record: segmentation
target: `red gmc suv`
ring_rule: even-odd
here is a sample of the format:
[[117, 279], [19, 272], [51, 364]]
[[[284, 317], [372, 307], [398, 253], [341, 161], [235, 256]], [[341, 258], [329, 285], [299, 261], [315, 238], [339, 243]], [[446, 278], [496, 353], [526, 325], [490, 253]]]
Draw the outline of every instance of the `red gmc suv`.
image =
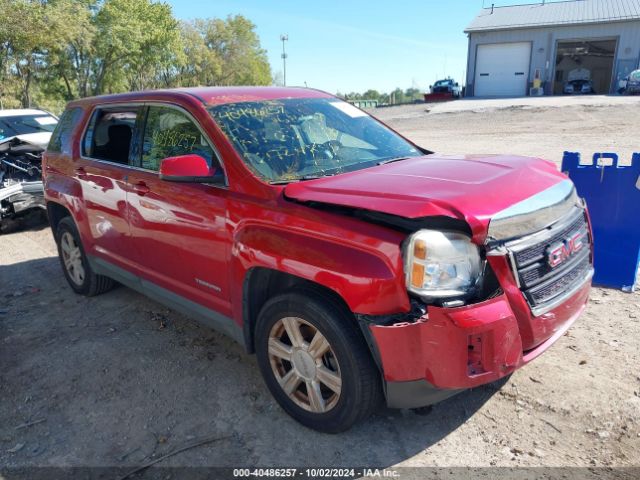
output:
[[184, 88], [99, 97], [70, 102], [60, 121], [44, 158], [45, 200], [64, 273], [73, 291], [88, 296], [106, 292], [116, 280], [231, 336], [256, 355], [266, 384], [283, 409], [302, 424], [326, 432], [341, 432], [371, 414], [384, 398], [389, 407], [414, 408], [435, 403], [465, 389], [498, 380], [537, 357], [561, 336], [585, 309], [593, 270], [590, 226], [587, 213], [571, 182], [548, 161], [510, 156], [443, 156], [424, 150], [359, 109], [328, 94], [307, 88]]

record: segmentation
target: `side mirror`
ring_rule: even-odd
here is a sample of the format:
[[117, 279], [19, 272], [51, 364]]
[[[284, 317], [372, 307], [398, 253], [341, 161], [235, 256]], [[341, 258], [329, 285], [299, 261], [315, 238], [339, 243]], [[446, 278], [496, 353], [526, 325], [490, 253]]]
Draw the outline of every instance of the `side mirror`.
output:
[[455, 83], [455, 86], [458, 87], [459, 87], [459, 83]]
[[434, 87], [432, 86], [431, 84], [429, 87], [430, 89]]
[[166, 181], [188, 183], [222, 183], [224, 178], [218, 170], [214, 167], [209, 167], [208, 163], [202, 156], [195, 154], [188, 154], [162, 159], [160, 166], [160, 179]]

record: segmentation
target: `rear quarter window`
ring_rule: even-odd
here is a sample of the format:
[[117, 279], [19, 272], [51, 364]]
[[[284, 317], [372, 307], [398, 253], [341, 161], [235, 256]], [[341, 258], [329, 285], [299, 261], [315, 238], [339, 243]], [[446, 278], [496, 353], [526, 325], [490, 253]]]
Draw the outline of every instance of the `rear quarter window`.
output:
[[47, 150], [49, 152], [68, 154], [72, 154], [72, 134], [76, 125], [77, 125], [82, 116], [82, 108], [76, 107], [64, 111], [50, 139]]

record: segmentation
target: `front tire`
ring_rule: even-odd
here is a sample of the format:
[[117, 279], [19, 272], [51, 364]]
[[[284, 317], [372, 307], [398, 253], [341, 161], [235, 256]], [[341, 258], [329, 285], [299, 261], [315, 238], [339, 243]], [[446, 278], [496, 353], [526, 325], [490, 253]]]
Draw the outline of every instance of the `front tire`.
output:
[[369, 417], [379, 405], [382, 397], [380, 375], [353, 317], [330, 298], [314, 290], [299, 290], [273, 298], [267, 302], [259, 314], [256, 329], [256, 350], [259, 367], [269, 389], [276, 400], [287, 413], [300, 423], [315, 430], [328, 433], [338, 433], [349, 429], [356, 423]]
[[73, 220], [68, 216], [59, 221], [56, 232], [56, 241], [58, 249], [59, 258], [63, 269], [64, 274], [71, 288], [77, 293], [86, 296], [94, 296], [105, 292], [111, 289], [114, 285], [114, 281], [107, 277], [100, 275], [94, 273], [89, 263], [82, 244], [78, 230]]

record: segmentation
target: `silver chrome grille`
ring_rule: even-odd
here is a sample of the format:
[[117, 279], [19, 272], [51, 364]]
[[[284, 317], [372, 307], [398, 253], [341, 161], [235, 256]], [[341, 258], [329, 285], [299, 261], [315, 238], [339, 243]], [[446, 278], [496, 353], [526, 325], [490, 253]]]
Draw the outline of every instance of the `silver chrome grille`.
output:
[[559, 218], [563, 218], [581, 204], [573, 184], [568, 178], [551, 187], [538, 193], [495, 214], [489, 224], [488, 235], [489, 241], [505, 241], [546, 229], [555, 223]]
[[[520, 288], [535, 316], [540, 315], [554, 308], [577, 290], [591, 277], [593, 270], [591, 259], [591, 242], [585, 210], [576, 207], [567, 216], [548, 228], [529, 236], [505, 244], [511, 258], [514, 271]], [[582, 242], [582, 247], [555, 267], [549, 263], [549, 249], [555, 245], [562, 245], [565, 240], [574, 237]]]

